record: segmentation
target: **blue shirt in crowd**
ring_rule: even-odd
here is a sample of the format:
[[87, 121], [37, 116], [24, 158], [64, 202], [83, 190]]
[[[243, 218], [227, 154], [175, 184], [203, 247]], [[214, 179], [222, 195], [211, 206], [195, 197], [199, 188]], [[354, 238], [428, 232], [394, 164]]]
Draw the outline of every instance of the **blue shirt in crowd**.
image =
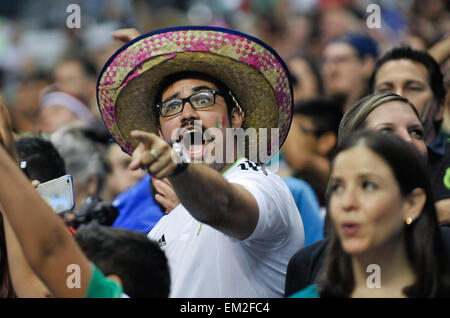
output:
[[324, 230], [324, 221], [320, 213], [320, 207], [314, 191], [309, 184], [302, 180], [294, 177], [287, 177], [283, 178], [291, 192], [298, 208], [300, 212], [304, 228], [305, 236], [305, 247], [324, 238], [323, 228]]
[[154, 226], [164, 214], [160, 207], [155, 201], [150, 190], [150, 175], [147, 174], [145, 177], [130, 188], [117, 196], [112, 203], [119, 211], [119, 215], [111, 227], [116, 227], [143, 232], [147, 234]]

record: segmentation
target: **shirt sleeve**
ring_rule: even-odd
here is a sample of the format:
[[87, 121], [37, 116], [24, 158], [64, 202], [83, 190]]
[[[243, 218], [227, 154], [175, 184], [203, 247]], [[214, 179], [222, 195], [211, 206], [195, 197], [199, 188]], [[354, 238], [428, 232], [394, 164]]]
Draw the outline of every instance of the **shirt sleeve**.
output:
[[317, 286], [315, 285], [311, 285], [306, 288], [290, 296], [289, 298], [320, 298], [319, 294], [318, 293]]
[[92, 263], [91, 264], [93, 269], [92, 274], [87, 292], [84, 298], [121, 298], [123, 291], [122, 287], [119, 283], [112, 279], [105, 277], [99, 269]]
[[299, 214], [289, 190], [281, 178], [275, 175], [266, 175], [262, 173], [254, 172], [249, 172], [233, 176], [229, 180], [229, 182], [241, 185], [254, 197], [258, 205], [259, 213], [257, 225], [251, 235], [243, 241], [257, 240], [270, 241], [276, 246], [276, 242], [284, 239], [290, 223], [288, 209], [294, 209]]

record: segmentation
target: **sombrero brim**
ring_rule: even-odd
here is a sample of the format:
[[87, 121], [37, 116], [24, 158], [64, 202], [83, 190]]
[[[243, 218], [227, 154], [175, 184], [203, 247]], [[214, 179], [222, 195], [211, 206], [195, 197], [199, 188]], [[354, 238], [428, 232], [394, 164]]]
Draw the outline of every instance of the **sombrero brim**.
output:
[[155, 109], [155, 95], [163, 78], [172, 74], [188, 71], [204, 73], [220, 80], [232, 91], [245, 113], [243, 128], [254, 128], [258, 134], [260, 128], [279, 128], [279, 134], [267, 140], [267, 146], [269, 157], [281, 147], [287, 135], [292, 119], [292, 90], [286, 65], [275, 51], [262, 42], [250, 36], [229, 29], [206, 27], [179, 27], [160, 30], [141, 36], [118, 50], [108, 61], [100, 74], [97, 86], [97, 97], [100, 110], [104, 123], [113, 137], [125, 152], [132, 154], [138, 142], [130, 137], [130, 131], [137, 129], [157, 133], [157, 121]]

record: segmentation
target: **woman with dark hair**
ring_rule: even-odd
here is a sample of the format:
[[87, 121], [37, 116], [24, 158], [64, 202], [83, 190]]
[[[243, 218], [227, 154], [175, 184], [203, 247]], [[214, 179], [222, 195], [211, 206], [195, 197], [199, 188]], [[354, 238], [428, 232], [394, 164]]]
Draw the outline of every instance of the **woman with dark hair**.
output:
[[[394, 134], [383, 134], [373, 131], [360, 131], [343, 140], [338, 147], [332, 165], [332, 177], [330, 183], [328, 206], [331, 219], [330, 241], [324, 263], [320, 271], [317, 283], [293, 295], [300, 298], [324, 297], [448, 297], [450, 293], [450, 278], [444, 246], [438, 224], [428, 172], [425, 162], [416, 149]], [[367, 272], [372, 268], [378, 268], [381, 279], [376, 289], [368, 283], [369, 279]]]
[[[339, 145], [350, 135], [360, 130], [367, 129], [379, 131], [383, 133], [394, 133], [415, 147], [426, 161], [429, 154], [424, 140], [424, 129], [416, 109], [406, 98], [396, 94], [385, 92], [380, 92], [369, 95], [356, 102], [353, 106], [346, 111], [339, 125], [338, 140]], [[329, 243], [328, 237], [314, 245], [300, 250], [291, 258], [287, 271], [285, 290], [285, 295], [288, 296], [306, 287], [315, 282], [324, 258], [326, 247]], [[442, 226], [441, 231], [444, 236], [448, 251], [450, 251], [450, 227]], [[325, 232], [329, 233], [329, 214], [327, 213], [325, 217]], [[436, 192], [433, 190], [435, 203], [436, 203]], [[435, 206], [439, 211], [439, 207]]]
[[302, 100], [318, 97], [324, 93], [323, 82], [318, 64], [315, 58], [311, 55], [305, 52], [297, 52], [287, 59], [287, 61], [293, 86], [294, 101], [296, 102]]

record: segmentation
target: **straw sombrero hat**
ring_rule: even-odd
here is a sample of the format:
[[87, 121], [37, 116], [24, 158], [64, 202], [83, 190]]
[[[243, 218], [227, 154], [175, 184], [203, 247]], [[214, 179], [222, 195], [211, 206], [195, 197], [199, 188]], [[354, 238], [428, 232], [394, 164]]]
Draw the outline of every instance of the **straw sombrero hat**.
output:
[[157, 121], [155, 109], [155, 94], [163, 78], [172, 74], [190, 71], [204, 73], [221, 81], [229, 88], [241, 106], [245, 114], [243, 129], [255, 128], [258, 133], [260, 128], [279, 128], [279, 134], [267, 140], [268, 155], [273, 155], [281, 147], [288, 133], [292, 118], [292, 90], [286, 65], [274, 50], [266, 44], [251, 36], [232, 30], [214, 27], [194, 27], [188, 26], [162, 29], [140, 36], [119, 49], [108, 61], [101, 71], [97, 85], [97, 99], [102, 118], [112, 136], [125, 152], [131, 155], [137, 145], [137, 141], [130, 137], [130, 131], [137, 129], [157, 133]]

